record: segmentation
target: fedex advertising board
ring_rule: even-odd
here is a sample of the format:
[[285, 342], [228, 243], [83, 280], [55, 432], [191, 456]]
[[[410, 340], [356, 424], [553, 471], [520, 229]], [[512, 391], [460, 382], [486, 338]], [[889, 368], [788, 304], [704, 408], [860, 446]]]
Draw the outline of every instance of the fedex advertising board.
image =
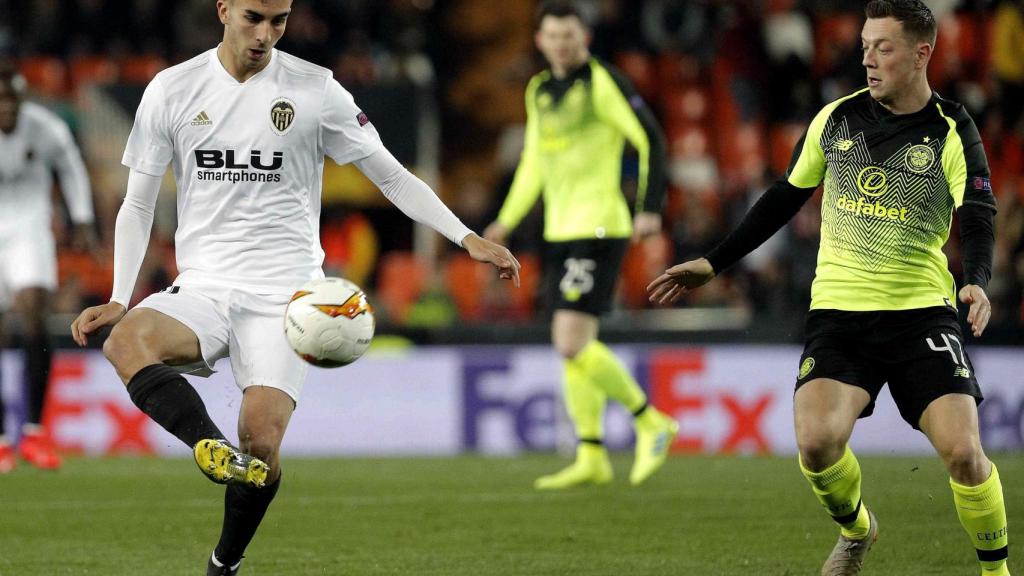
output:
[[[402, 352], [371, 353], [351, 366], [334, 370], [312, 369], [284, 441], [283, 452], [294, 455], [444, 455], [472, 452], [505, 456], [528, 451], [572, 450], [574, 436], [562, 404], [560, 359], [546, 346], [416, 347]], [[678, 420], [681, 431], [672, 448], [677, 452], [761, 454], [795, 454], [792, 419], [792, 397], [800, 351], [799, 347], [734, 345], [677, 347], [629, 345], [612, 348], [649, 394], [651, 402]], [[65, 452], [103, 455], [128, 453], [188, 455], [188, 450], [135, 408], [112, 368], [98, 352], [63, 351], [56, 354], [43, 422]], [[970, 354], [987, 400], [979, 408], [983, 439], [988, 450], [1024, 450], [1024, 355], [1019, 348], [974, 348]], [[886, 389], [882, 391], [873, 416], [858, 423], [852, 442], [857, 452], [885, 454], [930, 452], [926, 438], [902, 421]], [[227, 361], [211, 379], [189, 378], [206, 403], [211, 416], [229, 437], [234, 439], [241, 394], [233, 382]], [[9, 435], [14, 435], [24, 412], [20, 353], [6, 350], [0, 358]], [[610, 402], [605, 415], [605, 441], [614, 451], [632, 447], [631, 415], [620, 406]]]

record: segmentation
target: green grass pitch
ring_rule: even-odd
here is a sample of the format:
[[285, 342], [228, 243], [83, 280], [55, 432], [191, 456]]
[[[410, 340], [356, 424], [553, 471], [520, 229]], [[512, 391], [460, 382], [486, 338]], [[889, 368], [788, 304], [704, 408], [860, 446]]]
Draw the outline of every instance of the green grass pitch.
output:
[[[616, 480], [611, 486], [545, 494], [532, 491], [531, 480], [564, 464], [564, 459], [549, 455], [494, 459], [474, 457], [435, 459], [286, 459], [284, 483], [243, 563], [243, 576], [340, 575], [492, 576], [513, 575], [816, 575], [837, 534], [811, 493], [793, 458], [675, 457], [642, 488], [630, 488], [627, 482], [630, 455], [615, 456]], [[22, 467], [0, 479], [0, 576], [73, 575], [200, 575], [219, 533], [223, 490], [205, 480], [189, 460], [125, 459], [72, 459], [60, 473], [45, 473]], [[946, 476], [935, 456], [891, 458], [862, 457], [865, 497], [880, 519], [880, 539], [869, 556], [863, 575], [978, 575], [973, 549], [956, 519]], [[1024, 575], [1024, 537], [1013, 528], [1024, 523], [1024, 456], [995, 455], [1003, 480], [1011, 529], [1011, 572]]]

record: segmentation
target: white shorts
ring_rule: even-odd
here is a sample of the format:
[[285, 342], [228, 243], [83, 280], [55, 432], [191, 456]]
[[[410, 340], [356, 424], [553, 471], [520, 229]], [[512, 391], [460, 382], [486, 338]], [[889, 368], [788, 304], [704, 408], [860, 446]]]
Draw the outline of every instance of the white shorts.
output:
[[205, 377], [215, 372], [214, 365], [219, 358], [230, 357], [232, 373], [237, 386], [244, 391], [248, 386], [266, 386], [284, 390], [297, 404], [309, 367], [289, 346], [284, 333], [284, 313], [291, 294], [260, 295], [232, 288], [218, 287], [174, 286], [161, 292], [150, 295], [135, 306], [153, 309], [182, 322], [197, 335], [203, 359], [192, 364], [171, 367], [182, 373]]
[[26, 224], [26, 228], [21, 230], [0, 230], [0, 309], [9, 308], [14, 295], [22, 289], [33, 287], [40, 287], [52, 291], [57, 288], [57, 264], [54, 238], [49, 228], [40, 226], [33, 226]]

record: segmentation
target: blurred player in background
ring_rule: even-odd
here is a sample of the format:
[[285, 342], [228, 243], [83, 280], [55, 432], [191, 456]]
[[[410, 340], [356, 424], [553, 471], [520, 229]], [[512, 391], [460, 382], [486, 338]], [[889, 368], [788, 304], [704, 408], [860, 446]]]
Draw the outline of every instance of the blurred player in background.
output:
[[[281, 482], [280, 444], [303, 385], [308, 366], [288, 347], [281, 325], [290, 295], [308, 280], [324, 276], [318, 232], [324, 155], [342, 165], [353, 163], [409, 216], [438, 230], [478, 260], [496, 265], [501, 277], [519, 282], [519, 264], [507, 249], [471, 233], [434, 193], [387, 152], [372, 124], [328, 70], [273, 49], [284, 32], [292, 0], [218, 0], [216, 7], [225, 31], [221, 45], [158, 74], [145, 90], [122, 161], [130, 170], [126, 196], [115, 226], [115, 277], [111, 302], [84, 310], [72, 325], [73, 336], [80, 345], [101, 326], [116, 325], [104, 344], [104, 352], [123, 380], [135, 405], [192, 449], [197, 465], [215, 482], [227, 484], [221, 538], [207, 564], [207, 575], [233, 575]], [[179, 275], [171, 288], [150, 296], [126, 313], [148, 240], [160, 183], [169, 163], [178, 183], [178, 226], [175, 239]], [[230, 357], [233, 376], [243, 392], [238, 424], [239, 448], [231, 445], [210, 418], [201, 398], [181, 374], [209, 375], [217, 358]]]
[[[57, 116], [40, 105], [24, 101], [26, 83], [11, 62], [0, 62], [0, 313], [11, 309], [19, 322], [25, 366], [25, 385], [28, 410], [16, 453], [31, 464], [42, 469], [58, 469], [62, 463], [41, 423], [52, 357], [52, 347], [46, 325], [51, 294], [57, 285], [57, 259], [51, 221], [53, 173], [57, 174], [73, 225], [73, 242], [76, 248], [95, 249], [94, 217], [88, 174], [68, 126]], [[0, 473], [10, 472], [16, 464], [14, 451], [4, 431], [5, 408], [0, 400]]]
[[[526, 91], [527, 124], [524, 150], [511, 188], [497, 219], [485, 230], [485, 237], [501, 243], [533, 206], [542, 191], [545, 205], [545, 285], [553, 312], [552, 339], [557, 352], [564, 358], [564, 398], [579, 441], [575, 463], [557, 473], [539, 478], [534, 485], [539, 489], [560, 489], [582, 484], [603, 484], [612, 480], [612, 470], [603, 441], [603, 415], [607, 397], [618, 401], [634, 414], [637, 437], [635, 462], [629, 478], [634, 485], [643, 482], [662, 465], [679, 426], [654, 408], [624, 365], [598, 338], [599, 315], [610, 310], [622, 261], [631, 235], [636, 240], [659, 233], [664, 192], [665, 141], [649, 109], [622, 74], [589, 54], [590, 33], [572, 2], [546, 2], [538, 10], [536, 44], [549, 66], [531, 79]], [[639, 178], [635, 214], [632, 218], [621, 188], [622, 152], [627, 139], [639, 152]]]
[[824, 508], [840, 526], [840, 539], [822, 569], [823, 576], [856, 575], [879, 532], [875, 517], [861, 501], [861, 469], [848, 444], [856, 419], [871, 415], [877, 395], [886, 382], [904, 420], [927, 436], [948, 469], [955, 508], [977, 552], [983, 576], [1007, 576], [1007, 523], [999, 473], [981, 447], [977, 407], [983, 397], [966, 352], [954, 302], [958, 294], [942, 248], [948, 239], [954, 209], [959, 217], [965, 285], [959, 291], [959, 300], [970, 306], [967, 319], [974, 337], [981, 337], [992, 313], [985, 290], [991, 274], [996, 204], [991, 188], [987, 159], [976, 126], [962, 105], [942, 98], [930, 88], [926, 72], [935, 45], [937, 25], [932, 12], [919, 0], [873, 0], [867, 4], [862, 44], [868, 87], [828, 105], [815, 117], [794, 152], [787, 176], [764, 193], [735, 231], [705, 257], [673, 266], [649, 286], [652, 301], [667, 303], [704, 284], [765, 241], [797, 213], [823, 180], [821, 242], [794, 402], [796, 435], [801, 469]]

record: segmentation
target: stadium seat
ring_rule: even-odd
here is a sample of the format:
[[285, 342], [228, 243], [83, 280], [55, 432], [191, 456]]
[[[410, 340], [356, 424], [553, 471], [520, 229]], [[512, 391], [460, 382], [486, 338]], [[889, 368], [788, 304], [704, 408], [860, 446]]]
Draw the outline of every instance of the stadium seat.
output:
[[34, 56], [21, 60], [19, 67], [20, 72], [24, 76], [32, 90], [38, 94], [49, 97], [56, 97], [65, 95], [67, 90], [67, 79], [68, 73], [67, 68], [61, 60], [55, 57], [45, 56]]
[[673, 124], [678, 125], [686, 123], [695, 123], [704, 122], [707, 118], [710, 105], [708, 92], [704, 89], [696, 86], [691, 86], [684, 88], [672, 88], [664, 90], [661, 101], [662, 111], [666, 124]]
[[71, 92], [76, 93], [84, 87], [93, 84], [103, 84], [115, 82], [118, 78], [118, 67], [114, 62], [103, 56], [81, 56], [72, 60], [70, 64], [70, 76]]
[[656, 67], [663, 89], [680, 89], [695, 85], [700, 82], [701, 69], [699, 61], [695, 57], [667, 51], [656, 56]]
[[446, 262], [444, 274], [445, 285], [459, 313], [460, 318], [464, 320], [478, 320], [483, 317], [484, 309], [484, 298], [488, 283], [487, 277], [483, 273], [490, 272], [466, 254], [456, 252]]
[[1003, 135], [1002, 142], [1002, 158], [1004, 163], [1004, 167], [1010, 174], [1024, 174], [1024, 141], [1009, 130]]
[[537, 293], [540, 283], [541, 268], [538, 256], [528, 253], [517, 253], [516, 256], [521, 265], [520, 275], [521, 285], [517, 290], [510, 282], [500, 280], [492, 267], [479, 263], [463, 253], [455, 253], [447, 260], [444, 273], [445, 286], [459, 313], [461, 319], [478, 321], [487, 319], [522, 320], [529, 320], [533, 315]]
[[363, 287], [367, 285], [371, 272], [378, 258], [380, 249], [378, 236], [369, 219], [360, 212], [355, 212], [342, 218], [325, 218], [322, 223], [321, 244], [325, 252], [324, 267], [329, 271], [327, 275], [340, 275]]
[[633, 50], [621, 53], [615, 58], [615, 63], [630, 80], [638, 92], [646, 101], [651, 102], [656, 98], [659, 90], [658, 78], [655, 72], [655, 67], [650, 57], [642, 52]]
[[119, 78], [120, 82], [129, 84], [142, 85], [148, 84], [153, 77], [160, 71], [167, 67], [167, 61], [160, 56], [152, 55], [140, 55], [129, 57], [120, 62], [119, 69]]
[[756, 173], [765, 166], [767, 161], [764, 143], [763, 131], [759, 123], [749, 122], [735, 125], [733, 129], [727, 132], [720, 132], [717, 141], [717, 159], [720, 172], [727, 178]]
[[624, 260], [618, 286], [620, 299], [624, 307], [632, 309], [641, 309], [650, 307], [646, 287], [652, 280], [663, 272], [672, 262], [672, 246], [667, 231], [639, 243], [630, 244]]
[[974, 62], [973, 70], [975, 79], [983, 83], [993, 75], [994, 16], [990, 13], [977, 16], [976, 27], [974, 33], [976, 40], [975, 42], [978, 52]]
[[58, 278], [61, 285], [68, 283], [72, 279], [77, 279], [82, 295], [104, 297], [110, 295], [113, 284], [113, 268], [112, 263], [98, 261], [87, 253], [73, 250], [59, 250], [58, 255]]
[[947, 16], [940, 21], [936, 47], [929, 68], [939, 72], [929, 77], [934, 78], [932, 83], [940, 87], [945, 85], [953, 78], [981, 82], [990, 77], [991, 67], [991, 19], [972, 12], [963, 12]]
[[948, 82], [954, 77], [962, 77], [968, 72], [966, 58], [967, 54], [960, 51], [960, 47], [965, 30], [961, 24], [961, 20], [952, 15], [948, 15], [939, 21], [938, 33], [935, 50], [929, 64], [930, 69], [934, 72], [930, 76], [930, 82], [938, 91], [945, 91], [948, 86]]
[[[533, 253], [517, 253], [516, 257], [521, 266], [520, 273], [521, 286], [517, 289], [509, 289], [513, 312], [516, 318], [527, 320], [533, 317], [537, 303], [537, 296], [540, 289], [542, 272], [542, 267], [538, 255]], [[508, 285], [508, 282], [502, 284]]]
[[832, 69], [837, 59], [846, 57], [848, 52], [852, 50], [857, 44], [861, 27], [861, 14], [854, 12], [839, 12], [831, 14], [823, 14], [818, 16], [815, 25], [815, 59], [813, 65], [813, 69], [816, 74], [820, 75]]
[[426, 290], [429, 279], [429, 271], [427, 265], [410, 252], [398, 251], [393, 251], [384, 253], [378, 271], [376, 297], [386, 310], [392, 321], [399, 323], [403, 321], [412, 303], [416, 301]]
[[804, 131], [804, 125], [792, 123], [776, 124], [771, 127], [769, 135], [769, 141], [770, 167], [774, 175], [780, 175], [785, 173], [791, 160], [793, 151]]
[[717, 59], [713, 65], [711, 88], [710, 96], [712, 105], [711, 114], [713, 125], [709, 131], [709, 136], [713, 138], [711, 148], [717, 151], [720, 147], [719, 136], [730, 134], [737, 128], [740, 116], [738, 106], [732, 93], [732, 83], [735, 73], [728, 59]]
[[958, 43], [955, 48], [961, 60], [972, 65], [979, 64], [985, 59], [985, 44], [981, 33], [982, 23], [976, 15], [969, 13], [961, 13], [954, 15], [959, 28]]
[[665, 130], [670, 156], [675, 157], [690, 157], [702, 155], [708, 153], [710, 149], [710, 137], [706, 128], [700, 124], [672, 121], [666, 124]]

